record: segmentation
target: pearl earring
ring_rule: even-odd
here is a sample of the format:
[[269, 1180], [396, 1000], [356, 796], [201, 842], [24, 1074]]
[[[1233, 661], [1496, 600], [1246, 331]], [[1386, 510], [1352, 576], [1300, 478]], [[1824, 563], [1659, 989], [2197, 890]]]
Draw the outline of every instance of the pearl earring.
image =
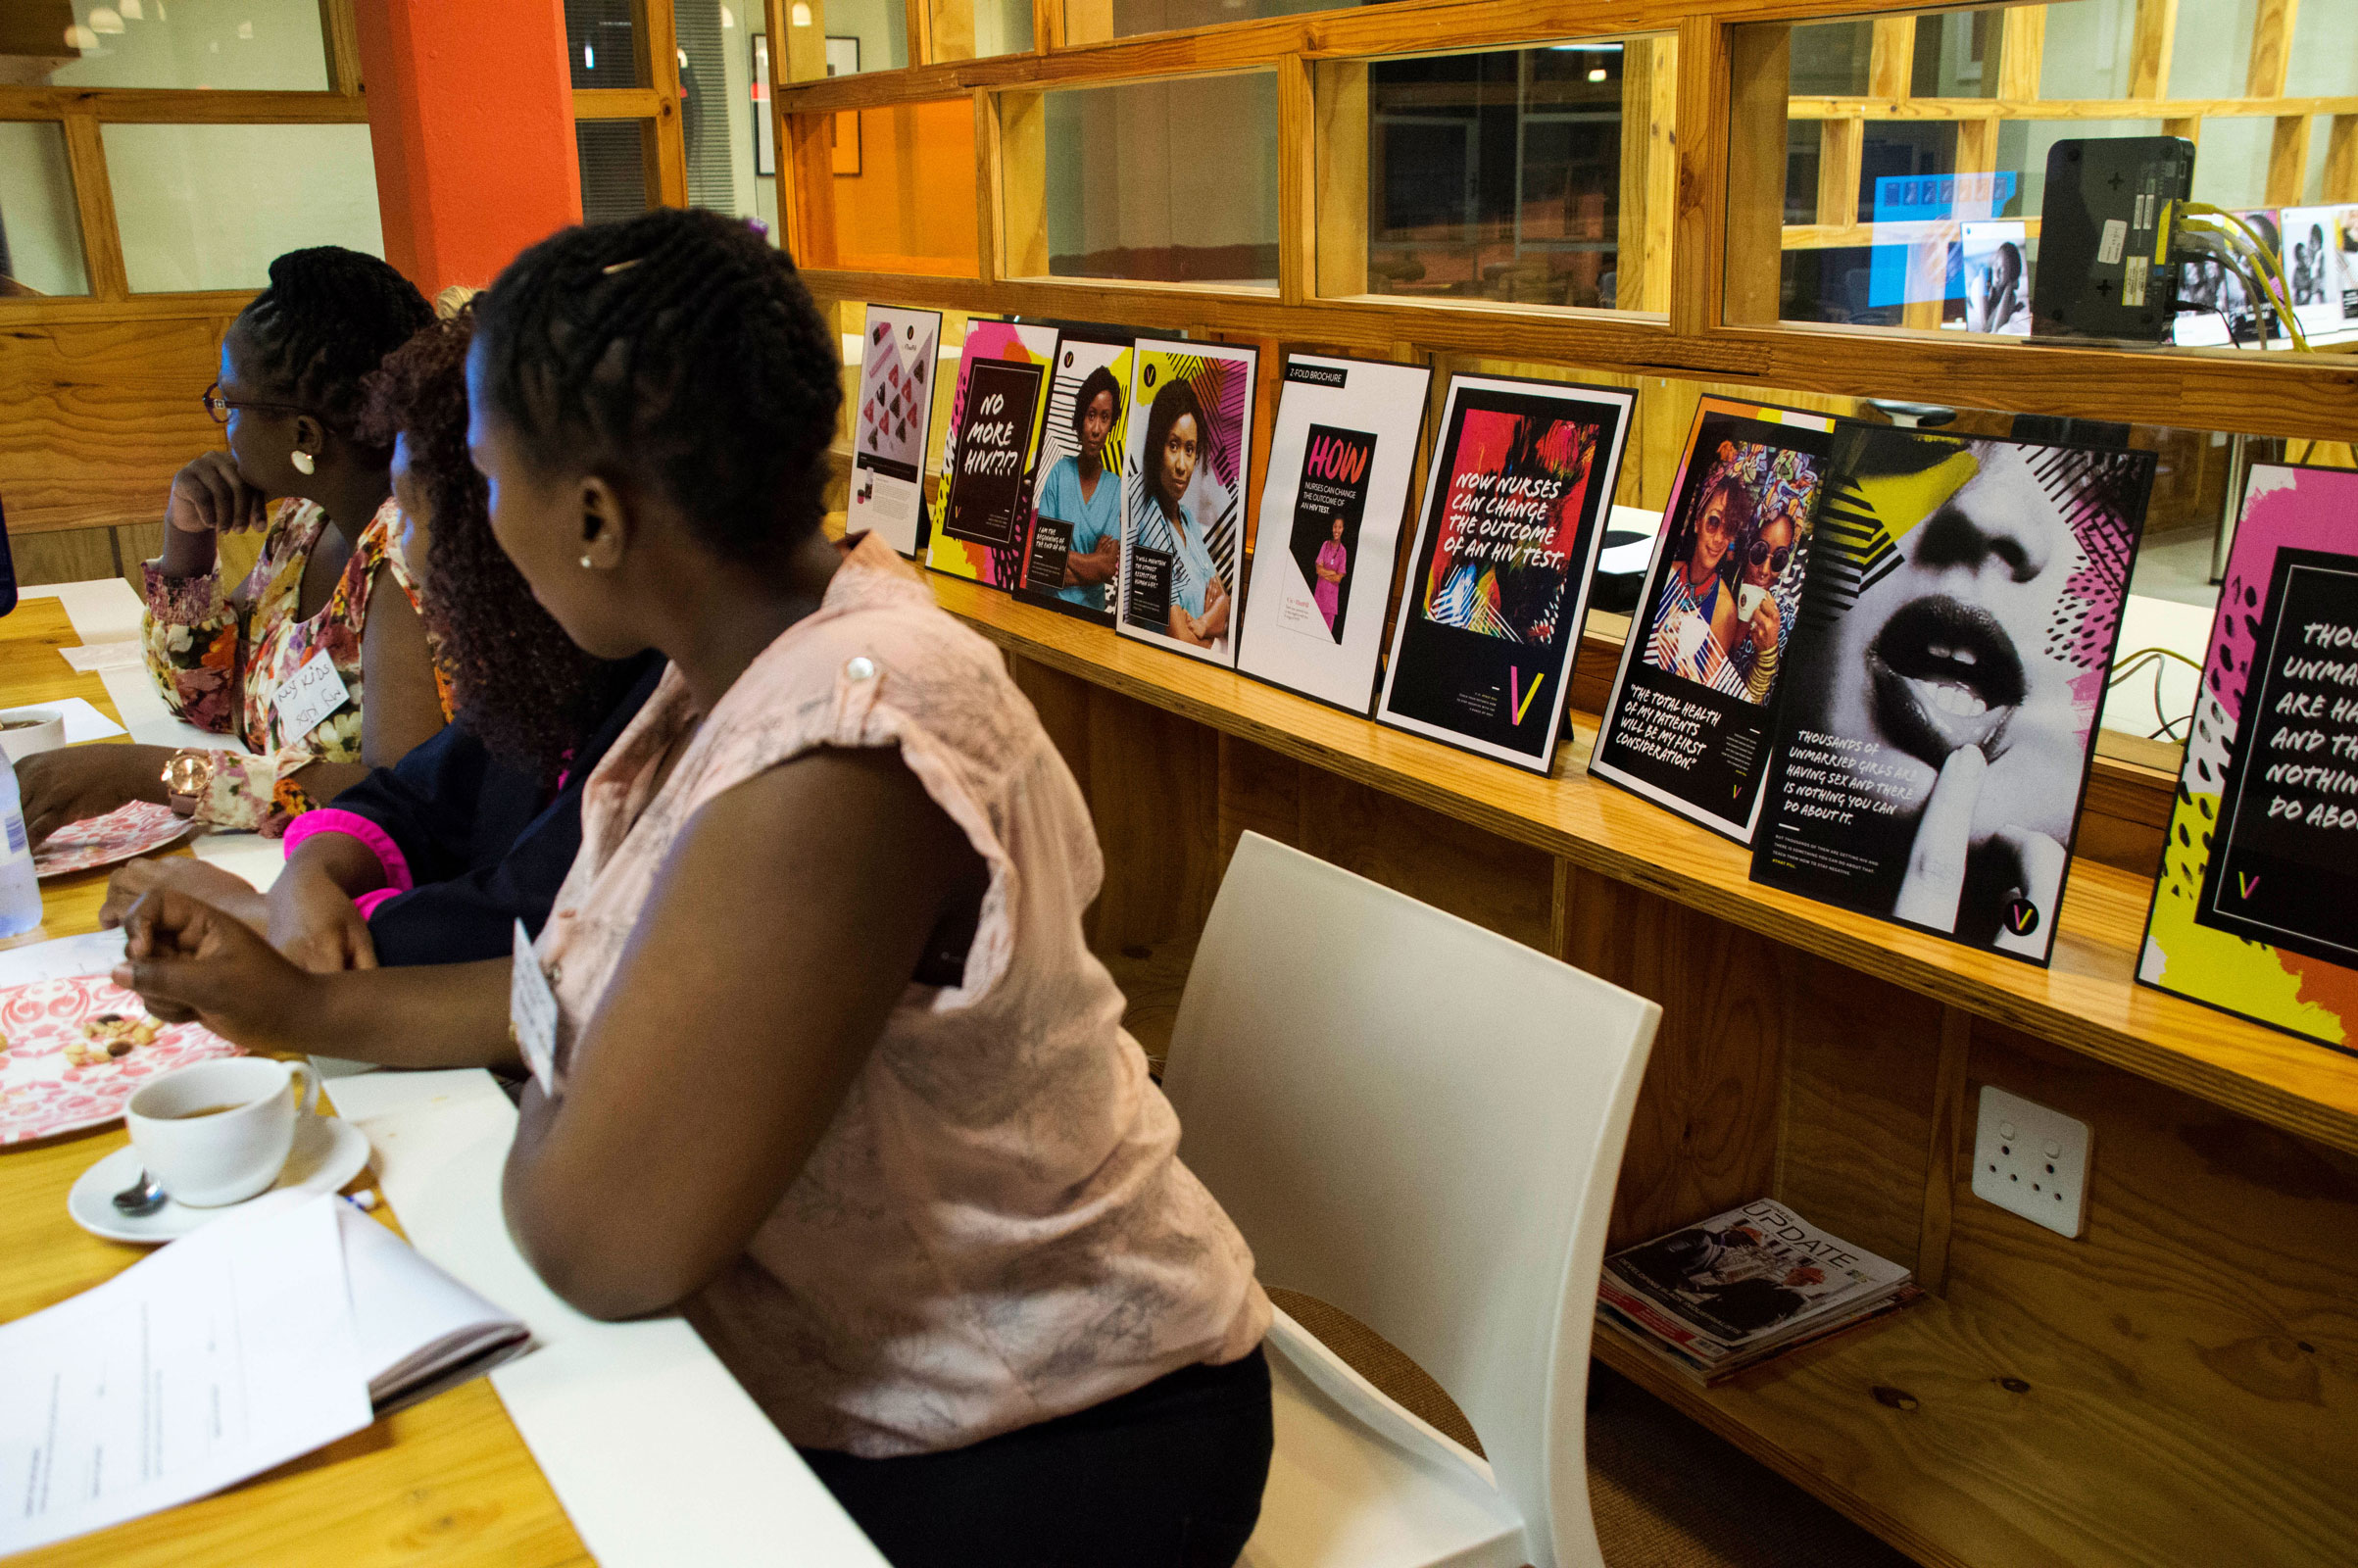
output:
[[580, 558], [579, 564], [584, 569], [594, 569], [594, 564], [591, 556], [585, 553]]
[[291, 462], [298, 472], [308, 475], [315, 473], [316, 464], [312, 454], [297, 448], [291, 455]]

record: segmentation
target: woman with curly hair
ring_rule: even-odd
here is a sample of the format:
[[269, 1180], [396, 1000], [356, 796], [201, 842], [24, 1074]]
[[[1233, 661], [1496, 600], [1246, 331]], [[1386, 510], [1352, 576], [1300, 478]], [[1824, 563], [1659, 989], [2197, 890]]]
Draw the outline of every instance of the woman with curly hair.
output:
[[468, 458], [465, 364], [474, 322], [464, 303], [452, 318], [436, 322], [390, 355], [368, 381], [359, 429], [392, 449], [391, 478], [427, 622], [459, 717], [439, 734], [289, 826], [285, 867], [266, 897], [232, 874], [185, 858], [132, 861], [115, 874], [101, 919], [110, 925], [149, 889], [170, 884], [267, 931], [281, 952], [311, 970], [468, 961], [510, 953], [515, 920], [536, 935], [580, 843], [580, 783], [653, 690], [663, 662], [653, 655], [613, 662], [582, 654], [541, 608], [490, 534], [485, 482]]
[[[436, 733], [445, 720], [427, 642], [396, 537], [387, 447], [359, 429], [362, 379], [432, 317], [418, 290], [379, 259], [335, 246], [288, 252], [270, 263], [270, 283], [237, 318], [222, 341], [219, 381], [204, 396], [209, 413], [225, 426], [227, 451], [205, 452], [178, 471], [170, 490], [163, 554], [147, 564], [143, 633], [149, 669], [170, 708], [196, 728], [233, 737], [247, 752], [150, 745], [69, 748], [27, 760], [19, 770], [28, 830], [36, 842], [61, 826], [141, 800], [170, 805], [207, 824], [278, 834], [292, 818]], [[220, 534], [266, 529], [258, 564], [235, 591], [226, 591], [216, 562]]]

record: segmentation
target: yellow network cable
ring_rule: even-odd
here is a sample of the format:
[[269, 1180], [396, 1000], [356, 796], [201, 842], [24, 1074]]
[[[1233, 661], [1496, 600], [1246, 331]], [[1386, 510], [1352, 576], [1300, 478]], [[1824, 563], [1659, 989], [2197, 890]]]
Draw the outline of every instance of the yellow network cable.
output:
[[[2291, 309], [2280, 259], [2245, 220], [2235, 214], [2207, 203], [2182, 202], [2180, 228], [2216, 237], [2233, 254], [2239, 239], [2246, 250], [2259, 285], [2251, 290], [2281, 318], [2297, 352], [2311, 351], [2305, 333]], [[2234, 270], [2235, 261], [2232, 255], [2221, 258]], [[2252, 279], [2245, 277], [2247, 287], [2252, 287]]]

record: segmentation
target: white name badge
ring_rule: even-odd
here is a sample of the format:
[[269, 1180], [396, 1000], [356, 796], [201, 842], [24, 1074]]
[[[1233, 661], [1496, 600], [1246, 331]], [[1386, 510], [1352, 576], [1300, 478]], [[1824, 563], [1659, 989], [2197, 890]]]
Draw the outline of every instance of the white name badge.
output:
[[348, 702], [349, 692], [328, 652], [321, 648], [276, 688], [272, 701], [284, 742], [294, 743]]
[[543, 972], [520, 918], [514, 923], [514, 959], [512, 973], [511, 1029], [524, 1061], [545, 1095], [557, 1094], [555, 1059], [559, 1014], [558, 1003]]

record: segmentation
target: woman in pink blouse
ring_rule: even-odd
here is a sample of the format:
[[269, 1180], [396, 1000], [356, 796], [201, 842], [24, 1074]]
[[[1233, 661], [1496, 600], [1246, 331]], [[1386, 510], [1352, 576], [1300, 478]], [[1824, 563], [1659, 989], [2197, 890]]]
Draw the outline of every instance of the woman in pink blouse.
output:
[[[581, 851], [533, 956], [557, 1004], [553, 1049], [526, 1092], [505, 1180], [508, 1226], [541, 1276], [577, 1307], [605, 1318], [682, 1311], [896, 1564], [1229, 1564], [1253, 1530], [1271, 1448], [1264, 1298], [1242, 1236], [1176, 1155], [1179, 1127], [1121, 1022], [1125, 1002], [1081, 932], [1103, 866], [1080, 791], [993, 648], [938, 609], [926, 584], [873, 538], [843, 552], [819, 534], [822, 468], [840, 399], [837, 344], [785, 259], [745, 226], [701, 211], [669, 211], [561, 234], [521, 255], [481, 302], [469, 376], [472, 454], [488, 479], [494, 531], [542, 605], [587, 652], [617, 659], [654, 646], [672, 661], [654, 696], [585, 783]], [[510, 1061], [510, 962], [306, 975], [230, 919], [167, 891], [133, 909], [125, 979], [157, 1008], [260, 1047], [289, 1039], [291, 1020], [333, 1019], [347, 1054], [417, 1065]]]

